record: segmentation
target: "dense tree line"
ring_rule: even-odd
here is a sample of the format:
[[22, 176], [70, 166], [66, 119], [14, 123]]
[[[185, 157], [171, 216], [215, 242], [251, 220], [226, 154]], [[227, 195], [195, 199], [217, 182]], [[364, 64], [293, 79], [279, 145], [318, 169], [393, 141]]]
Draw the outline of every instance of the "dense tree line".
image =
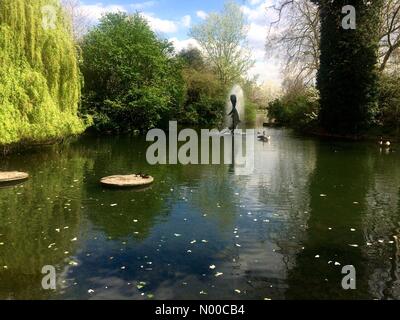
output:
[[[399, 126], [394, 119], [399, 119], [398, 103], [400, 96], [395, 88], [400, 89], [396, 70], [399, 64], [398, 57], [400, 42], [400, 2], [396, 0], [384, 1], [355, 1], [346, 0], [324, 1], [294, 0], [296, 1], [284, 1], [277, 8], [281, 13], [285, 10], [290, 11], [287, 27], [282, 33], [269, 38], [268, 47], [285, 48], [287, 62], [285, 87], [286, 97], [271, 104], [270, 115], [280, 122], [287, 124], [291, 114], [303, 114], [303, 122], [307, 124], [306, 129], [319, 127], [331, 133], [354, 134], [361, 134], [375, 127], [384, 132], [396, 131]], [[346, 30], [342, 28], [343, 13], [342, 8], [346, 5], [353, 5], [356, 10], [356, 30]], [[319, 103], [317, 107], [312, 94], [308, 105], [304, 99], [309, 90], [316, 85], [320, 95]], [[297, 92], [300, 103], [285, 105], [285, 101], [293, 101], [294, 92]], [[311, 110], [319, 116], [310, 118], [307, 110]]]
[[[244, 16], [234, 2], [227, 2], [222, 12], [213, 14], [201, 24], [193, 27], [192, 34], [200, 41], [201, 49], [192, 48], [176, 53], [172, 44], [156, 35], [140, 13], [130, 15], [123, 13], [111, 13], [103, 16], [97, 25], [91, 27], [80, 14], [77, 0], [38, 0], [33, 2], [21, 0], [1, 0], [0, 8], [0, 145], [8, 145], [25, 141], [39, 143], [80, 133], [90, 126], [100, 132], [143, 132], [150, 128], [166, 126], [168, 120], [178, 120], [181, 124], [199, 126], [217, 126], [223, 122], [227, 94], [232, 86], [237, 83], [246, 84], [250, 97], [255, 85], [244, 78], [252, 63], [245, 48], [246, 34]], [[214, 55], [217, 49], [225, 48], [223, 54]], [[255, 108], [254, 103], [249, 102], [248, 107]]]

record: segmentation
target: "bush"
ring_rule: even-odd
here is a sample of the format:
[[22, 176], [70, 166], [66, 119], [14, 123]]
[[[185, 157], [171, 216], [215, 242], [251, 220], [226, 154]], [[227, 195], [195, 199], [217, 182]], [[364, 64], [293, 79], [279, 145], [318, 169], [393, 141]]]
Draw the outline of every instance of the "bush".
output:
[[275, 100], [270, 103], [268, 107], [268, 114], [270, 119], [274, 120], [276, 124], [290, 127], [298, 129], [306, 129], [317, 124], [319, 110], [318, 95], [315, 89], [308, 88], [299, 93], [293, 94], [287, 94], [283, 97]]
[[183, 102], [184, 92], [184, 86], [181, 74], [181, 66], [173, 56], [173, 48], [171, 44], [158, 38], [150, 28], [146, 20], [138, 14], [131, 16], [121, 13], [106, 14], [101, 20], [99, 25], [85, 36], [82, 43], [82, 50], [83, 58], [82, 71], [85, 81], [83, 93], [83, 112], [92, 115], [95, 127], [99, 130], [111, 130], [119, 132], [137, 130], [143, 131], [163, 124], [174, 110], [178, 110]]
[[224, 119], [226, 90], [213, 71], [206, 67], [199, 50], [193, 48], [180, 52], [179, 57], [185, 66], [182, 73], [185, 85], [185, 99], [182, 107], [176, 115], [179, 122], [188, 125], [208, 127], [221, 124]]
[[383, 128], [383, 130], [388, 132], [399, 131], [400, 127], [400, 76], [396, 75], [391, 76], [387, 75], [381, 75], [379, 85], [379, 97], [378, 95], [379, 107], [377, 117], [376, 119], [379, 126]]

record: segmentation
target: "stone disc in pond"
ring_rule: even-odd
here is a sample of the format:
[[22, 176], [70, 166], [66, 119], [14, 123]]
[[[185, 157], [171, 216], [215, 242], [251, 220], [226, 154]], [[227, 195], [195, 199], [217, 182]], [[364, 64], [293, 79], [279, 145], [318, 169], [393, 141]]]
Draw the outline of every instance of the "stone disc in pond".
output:
[[23, 181], [29, 178], [29, 174], [22, 172], [0, 172], [0, 183], [18, 182]]
[[154, 182], [154, 178], [150, 176], [132, 175], [115, 175], [117, 176], [113, 176], [102, 178], [101, 181], [100, 181], [102, 185], [112, 187], [123, 188], [142, 187], [147, 186], [153, 183]]

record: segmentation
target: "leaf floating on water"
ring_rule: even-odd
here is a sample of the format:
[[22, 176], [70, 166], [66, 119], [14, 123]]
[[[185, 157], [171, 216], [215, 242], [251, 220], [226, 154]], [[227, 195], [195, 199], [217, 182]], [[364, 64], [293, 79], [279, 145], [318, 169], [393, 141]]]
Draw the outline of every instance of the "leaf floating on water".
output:
[[154, 297], [154, 295], [153, 294], [148, 294], [147, 296], [149, 299], [153, 299]]
[[78, 266], [78, 262], [72, 261], [71, 262], [70, 260], [69, 265], [74, 266]]

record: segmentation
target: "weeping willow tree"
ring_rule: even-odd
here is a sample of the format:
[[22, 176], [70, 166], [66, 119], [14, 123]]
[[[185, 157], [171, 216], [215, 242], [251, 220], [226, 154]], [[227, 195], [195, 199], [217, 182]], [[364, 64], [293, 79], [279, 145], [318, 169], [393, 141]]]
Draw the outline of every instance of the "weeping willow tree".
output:
[[81, 85], [76, 50], [71, 34], [70, 22], [64, 14], [58, 0], [0, 0], [0, 145], [29, 141], [43, 141], [81, 132], [84, 128], [84, 124], [77, 116]]

